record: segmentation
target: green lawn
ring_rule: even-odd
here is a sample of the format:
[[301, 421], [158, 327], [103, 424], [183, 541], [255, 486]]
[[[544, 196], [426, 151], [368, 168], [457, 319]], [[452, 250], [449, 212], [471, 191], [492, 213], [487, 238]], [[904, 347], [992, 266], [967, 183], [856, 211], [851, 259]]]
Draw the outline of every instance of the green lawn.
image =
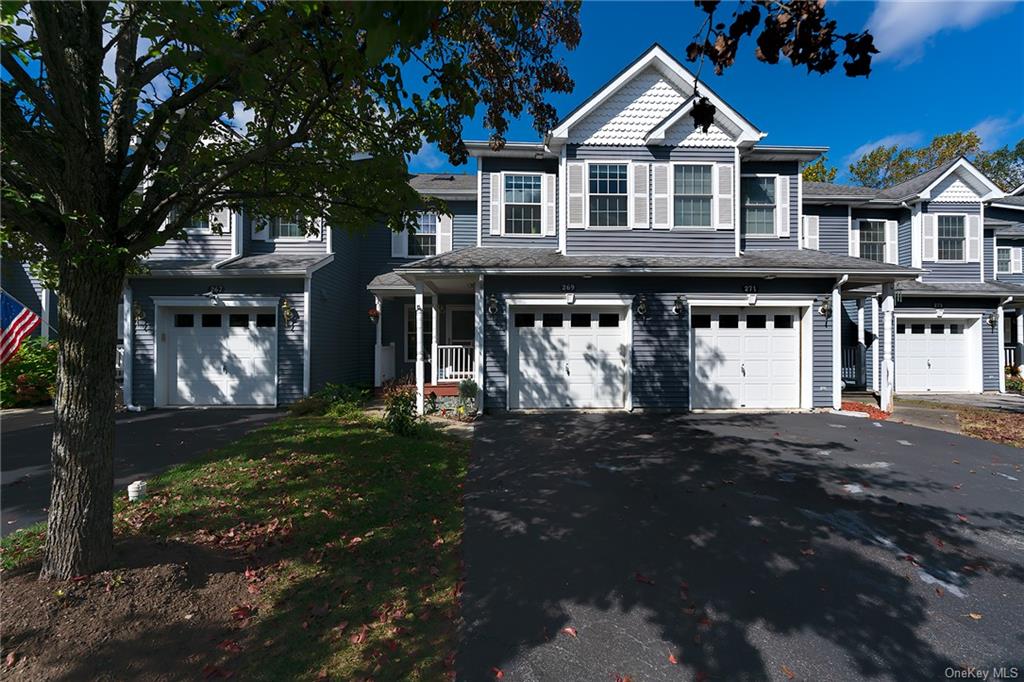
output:
[[[327, 675], [332, 679], [437, 679], [447, 674], [446, 659], [454, 651], [462, 513], [462, 488], [469, 444], [424, 427], [420, 439], [393, 437], [366, 418], [343, 422], [327, 417], [291, 417], [255, 432], [237, 443], [149, 481], [150, 499], [140, 504], [117, 503], [115, 523], [117, 535], [141, 534], [230, 548], [253, 556], [256, 616], [249, 627], [241, 677], [271, 680]], [[6, 567], [35, 557], [42, 531], [35, 529], [3, 540], [3, 560]]]

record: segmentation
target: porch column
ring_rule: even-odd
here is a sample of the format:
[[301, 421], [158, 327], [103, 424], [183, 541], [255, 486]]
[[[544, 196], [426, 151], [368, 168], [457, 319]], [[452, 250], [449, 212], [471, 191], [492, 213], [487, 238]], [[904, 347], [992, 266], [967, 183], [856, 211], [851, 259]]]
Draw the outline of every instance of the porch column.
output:
[[871, 299], [872, 332], [874, 336], [874, 340], [871, 348], [872, 358], [871, 390], [875, 392], [879, 392], [879, 342], [880, 338], [879, 319], [879, 304], [877, 296], [873, 296]]
[[431, 383], [436, 386], [438, 379], [439, 354], [438, 351], [438, 339], [440, 331], [439, 320], [439, 298], [436, 292], [432, 292], [431, 301]]
[[883, 357], [881, 369], [880, 406], [883, 411], [891, 412], [893, 404], [894, 378], [893, 343], [894, 284], [884, 284], [882, 290], [883, 336]]
[[833, 395], [833, 409], [837, 410], [841, 409], [842, 374], [841, 325], [843, 311], [840, 291], [838, 286], [831, 291], [831, 312], [833, 361], [832, 365]]
[[382, 302], [380, 296], [374, 295], [374, 305], [377, 312], [377, 317], [375, 334], [376, 334], [374, 350], [374, 387], [381, 387], [383, 383], [382, 350]]
[[484, 297], [484, 275], [479, 275], [475, 284], [474, 294], [474, 380], [478, 388], [476, 405], [478, 414], [483, 414], [484, 378], [484, 330], [485, 320]]
[[1000, 302], [996, 309], [996, 313], [998, 322], [997, 329], [997, 345], [999, 349], [1000, 356], [998, 364], [999, 390], [1000, 393], [1005, 393], [1005, 373], [1003, 356], [1005, 355], [1005, 341], [1004, 302]]
[[866, 351], [865, 320], [864, 299], [860, 298], [856, 299], [857, 323], [857, 355], [856, 359], [857, 365], [857, 378], [858, 384], [867, 385], [866, 372]]
[[1018, 308], [1016, 312], [1016, 338], [1017, 362], [1019, 371], [1024, 375], [1024, 308]]
[[416, 357], [415, 366], [416, 388], [416, 405], [417, 413], [421, 415], [424, 413], [424, 384], [425, 378], [423, 326], [423, 321], [424, 312], [423, 308], [424, 302], [423, 285], [417, 281], [415, 288], [415, 295], [414, 299], [416, 323]]

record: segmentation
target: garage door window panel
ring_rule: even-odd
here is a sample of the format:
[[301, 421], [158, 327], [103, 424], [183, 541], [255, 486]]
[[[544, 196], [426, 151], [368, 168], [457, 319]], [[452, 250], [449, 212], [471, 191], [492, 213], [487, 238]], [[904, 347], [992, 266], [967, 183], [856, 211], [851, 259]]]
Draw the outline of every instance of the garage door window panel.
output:
[[222, 326], [222, 315], [218, 313], [210, 314], [205, 312], [201, 317], [201, 326], [204, 328], [218, 328]]
[[235, 328], [247, 328], [249, 325], [249, 315], [246, 313], [234, 313], [229, 315], [229, 326]]
[[187, 328], [194, 327], [194, 316], [191, 314], [175, 314], [174, 319], [174, 326], [178, 328]]

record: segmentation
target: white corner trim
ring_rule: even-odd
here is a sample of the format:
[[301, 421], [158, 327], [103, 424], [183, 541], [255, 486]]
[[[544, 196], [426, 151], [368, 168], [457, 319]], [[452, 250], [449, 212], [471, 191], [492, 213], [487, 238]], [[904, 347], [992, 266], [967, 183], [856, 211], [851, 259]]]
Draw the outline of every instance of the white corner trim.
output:
[[303, 300], [304, 318], [302, 321], [303, 327], [303, 395], [308, 397], [310, 395], [311, 383], [311, 305], [311, 276], [307, 273], [304, 282]]
[[133, 305], [133, 292], [131, 286], [126, 286], [123, 295], [122, 325], [123, 333], [122, 349], [123, 354], [122, 387], [123, 402], [127, 406], [133, 405], [133, 376], [134, 354], [133, 331], [134, 326]]
[[[477, 222], [476, 247], [482, 246], [482, 209], [483, 205], [482, 186], [482, 179], [483, 175], [482, 166], [482, 159], [477, 158]], [[492, 187], [490, 191], [494, 191]]]
[[[567, 185], [567, 156], [566, 147], [564, 146], [560, 149], [559, 158], [558, 186], [559, 190], [558, 205], [558, 219], [556, 222], [556, 229], [558, 232], [559, 250], [564, 256], [567, 252], [567, 235], [568, 229], [567, 212], [568, 208]], [[585, 178], [583, 183], [586, 184]]]
[[814, 404], [814, 376], [813, 371], [814, 355], [813, 351], [814, 317], [816, 307], [812, 301], [810, 305], [801, 308], [800, 322], [801, 340], [801, 378], [800, 405], [802, 409], [811, 410]]

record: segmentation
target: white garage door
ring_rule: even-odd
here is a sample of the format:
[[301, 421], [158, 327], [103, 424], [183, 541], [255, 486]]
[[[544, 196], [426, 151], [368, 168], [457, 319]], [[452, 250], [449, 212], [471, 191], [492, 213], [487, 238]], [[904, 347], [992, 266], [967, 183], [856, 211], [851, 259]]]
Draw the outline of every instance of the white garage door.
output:
[[513, 308], [511, 313], [509, 387], [510, 407], [515, 408], [620, 408], [625, 406], [629, 356], [626, 310], [622, 309], [579, 308], [574, 306], [555, 309], [548, 308], [540, 309]]
[[691, 401], [693, 408], [798, 408], [800, 404], [800, 326], [798, 309], [792, 308], [758, 308], [749, 309], [735, 308], [694, 308], [690, 314], [693, 344], [693, 376]]
[[896, 390], [902, 392], [962, 392], [970, 390], [971, 346], [971, 333], [976, 322], [965, 324], [965, 320], [911, 319], [901, 317], [896, 324]]
[[227, 311], [181, 310], [170, 312], [171, 331], [169, 335], [168, 402], [173, 405], [274, 405], [276, 398], [276, 312], [272, 310], [241, 310], [237, 309]]

